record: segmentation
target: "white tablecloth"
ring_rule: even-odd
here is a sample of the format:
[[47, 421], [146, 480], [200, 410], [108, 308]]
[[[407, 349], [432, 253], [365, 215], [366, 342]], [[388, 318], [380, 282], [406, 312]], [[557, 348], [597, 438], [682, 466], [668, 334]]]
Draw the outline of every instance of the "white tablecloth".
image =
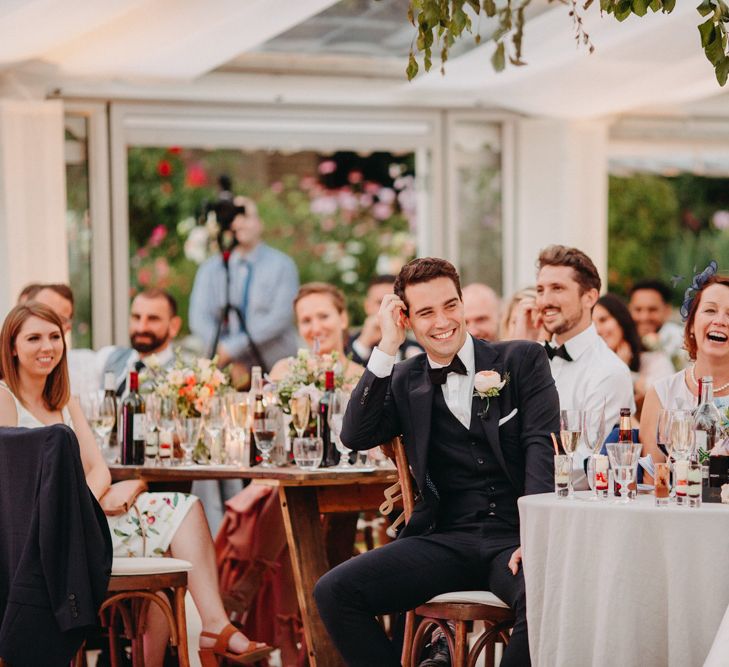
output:
[[705, 504], [699, 510], [675, 507], [655, 508], [653, 496], [643, 494], [630, 506], [584, 500], [590, 493], [580, 493], [577, 500], [558, 500], [551, 494], [523, 497], [519, 500], [530, 648], [533, 667], [665, 667], [700, 667], [705, 661], [729, 601], [729, 505]]

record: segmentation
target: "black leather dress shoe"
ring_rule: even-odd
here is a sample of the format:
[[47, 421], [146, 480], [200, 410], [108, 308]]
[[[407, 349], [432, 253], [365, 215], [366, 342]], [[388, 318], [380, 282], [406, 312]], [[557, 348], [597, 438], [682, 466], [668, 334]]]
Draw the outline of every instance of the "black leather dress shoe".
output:
[[429, 657], [420, 662], [418, 667], [450, 667], [451, 663], [451, 657], [447, 640], [446, 640], [445, 636], [440, 636], [431, 644]]

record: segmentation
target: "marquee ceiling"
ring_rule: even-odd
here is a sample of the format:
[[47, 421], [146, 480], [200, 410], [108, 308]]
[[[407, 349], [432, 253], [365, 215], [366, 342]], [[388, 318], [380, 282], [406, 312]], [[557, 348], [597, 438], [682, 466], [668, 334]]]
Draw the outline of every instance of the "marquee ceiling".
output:
[[[407, 0], [160, 0], [5, 0], [0, 5], [0, 78], [20, 95], [29, 80], [50, 90], [60, 88], [82, 94], [136, 97], [229, 99], [263, 101], [283, 99], [298, 103], [390, 104], [424, 106], [455, 106], [504, 109], [531, 115], [579, 119], [631, 112], [669, 113], [712, 97], [721, 115], [728, 106], [699, 44], [696, 2], [679, 2], [673, 14], [631, 18], [619, 25], [612, 17], [601, 17], [596, 2], [586, 15], [586, 27], [597, 49], [593, 55], [576, 46], [566, 5], [533, 0], [526, 29], [524, 57], [529, 66], [493, 73], [488, 61], [494, 44], [465, 42], [452, 55], [443, 78], [437, 68], [409, 84], [404, 77], [405, 58], [415, 32], [406, 19]], [[479, 29], [486, 36], [491, 26], [482, 19]]]

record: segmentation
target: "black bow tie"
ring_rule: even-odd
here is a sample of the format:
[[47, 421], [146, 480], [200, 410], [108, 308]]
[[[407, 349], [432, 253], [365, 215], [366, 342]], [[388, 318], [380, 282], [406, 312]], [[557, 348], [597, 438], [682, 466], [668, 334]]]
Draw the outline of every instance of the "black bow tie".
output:
[[447, 376], [451, 372], [463, 375], [467, 375], [467, 369], [462, 361], [456, 354], [449, 365], [439, 368], [428, 367], [428, 373], [430, 380], [433, 385], [441, 385], [446, 382]]
[[544, 346], [548, 357], [551, 360], [556, 357], [560, 357], [565, 360], [569, 362], [573, 361], [572, 357], [569, 354], [566, 349], [564, 344], [560, 346], [555, 348], [551, 344], [547, 342]]

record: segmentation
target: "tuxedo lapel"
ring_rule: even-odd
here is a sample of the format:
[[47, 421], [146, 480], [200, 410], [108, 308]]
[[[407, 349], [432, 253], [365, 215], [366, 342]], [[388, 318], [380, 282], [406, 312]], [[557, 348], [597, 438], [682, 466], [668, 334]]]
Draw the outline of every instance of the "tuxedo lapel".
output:
[[414, 436], [414, 444], [413, 448], [416, 453], [416, 460], [411, 462], [417, 482], [421, 485], [424, 481], [427, 465], [427, 456], [430, 439], [432, 406], [433, 402], [433, 393], [435, 389], [428, 376], [427, 371], [428, 364], [427, 357], [423, 354], [423, 364], [411, 369], [408, 378], [408, 400], [412, 432]]
[[[501, 415], [501, 404], [499, 396], [483, 399], [477, 396], [474, 391], [474, 396], [472, 400], [471, 429], [481, 429], [499, 464], [511, 482], [515, 483], [506, 464], [500, 442], [499, 433], [499, 422]], [[503, 377], [503, 366], [495, 349], [490, 345], [474, 338], [475, 371], [492, 370], [497, 372]], [[507, 390], [505, 385], [501, 392]]]

